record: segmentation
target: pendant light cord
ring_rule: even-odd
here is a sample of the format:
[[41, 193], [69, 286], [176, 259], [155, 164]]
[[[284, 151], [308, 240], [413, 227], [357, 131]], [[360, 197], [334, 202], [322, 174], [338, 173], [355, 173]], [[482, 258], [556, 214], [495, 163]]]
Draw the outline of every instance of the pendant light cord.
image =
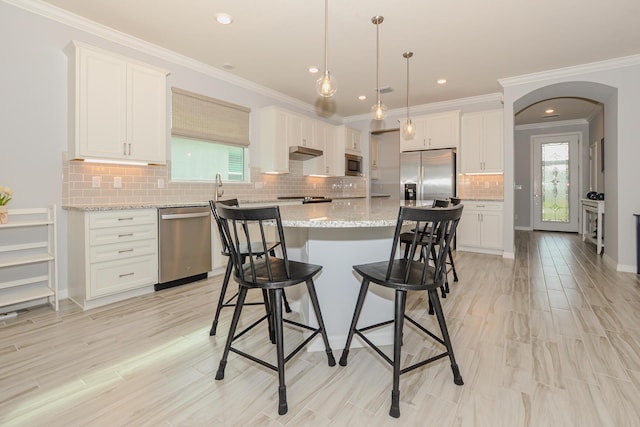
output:
[[325, 74], [327, 73], [328, 69], [328, 0], [325, 0], [325, 44], [324, 48], [325, 52]]
[[377, 20], [376, 23], [376, 71], [376, 80], [377, 100], [377, 104], [380, 104], [380, 95], [379, 74], [379, 20]]
[[405, 52], [404, 56], [406, 57], [407, 61], [407, 91], [406, 96], [407, 116], [407, 121], [411, 120], [410, 119], [409, 108], [409, 99], [410, 83], [409, 64], [409, 60], [413, 53], [409, 52]]

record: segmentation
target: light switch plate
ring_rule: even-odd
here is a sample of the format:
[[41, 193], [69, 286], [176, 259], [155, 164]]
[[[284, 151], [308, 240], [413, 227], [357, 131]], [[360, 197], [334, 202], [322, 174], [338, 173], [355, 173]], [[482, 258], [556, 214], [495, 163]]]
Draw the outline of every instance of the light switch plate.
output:
[[157, 186], [159, 189], [163, 189], [165, 186], [165, 182], [163, 178], [159, 178], [157, 181]]

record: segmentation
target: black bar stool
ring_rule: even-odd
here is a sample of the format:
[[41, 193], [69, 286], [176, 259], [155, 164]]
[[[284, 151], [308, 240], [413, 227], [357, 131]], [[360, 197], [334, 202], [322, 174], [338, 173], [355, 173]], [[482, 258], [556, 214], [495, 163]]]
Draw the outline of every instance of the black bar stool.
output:
[[[447, 276], [450, 270], [453, 274], [454, 282], [458, 282], [458, 276], [455, 267], [455, 265], [452, 254], [452, 249], [453, 243], [449, 246], [448, 253], [448, 263], [451, 268], [447, 268]], [[450, 204], [455, 207], [461, 203], [461, 199], [456, 197], [450, 197]], [[452, 239], [452, 242], [455, 242], [455, 233]]]
[[[316, 335], [321, 334], [324, 342], [329, 366], [334, 366], [335, 362], [326, 332], [314, 284], [313, 277], [322, 270], [322, 266], [288, 260], [279, 207], [253, 208], [243, 208], [228, 206], [219, 203], [215, 205], [225, 237], [229, 245], [230, 255], [233, 259], [234, 279], [240, 284], [239, 293], [228, 336], [215, 379], [222, 381], [230, 350], [253, 361], [278, 372], [279, 382], [279, 401], [278, 412], [281, 416], [287, 412], [285, 376], [285, 363], [309, 343]], [[268, 292], [275, 330], [275, 340], [277, 356], [277, 367], [271, 364], [232, 346], [234, 340], [245, 333], [247, 329], [235, 334], [248, 289], [264, 289]], [[319, 327], [315, 328], [308, 325], [282, 318], [282, 300], [284, 288], [305, 282]], [[312, 332], [301, 344], [285, 356], [283, 341], [283, 322]], [[270, 252], [265, 227], [275, 225], [277, 230], [276, 241], [280, 246], [283, 258], [276, 258]], [[248, 242], [246, 249], [247, 262], [243, 265], [243, 248], [240, 242]], [[259, 253], [264, 255], [259, 259], [255, 256]]]
[[[220, 295], [218, 301], [214, 318], [209, 334], [211, 336], [215, 336], [217, 331], [217, 327], [221, 310], [226, 307], [235, 307], [235, 304], [231, 302], [237, 297], [238, 293], [237, 291], [225, 301], [225, 297], [233, 267], [233, 261], [221, 226], [219, 217], [213, 200], [210, 200], [209, 202], [212, 213], [218, 227], [221, 244], [221, 254], [228, 258]], [[267, 290], [263, 290], [263, 298], [264, 302], [245, 302], [245, 305], [264, 305], [268, 308]], [[229, 206], [239, 206], [238, 199], [231, 199], [227, 200], [219, 200], [217, 203]], [[283, 300], [286, 312], [290, 314], [291, 310], [285, 294], [283, 292]], [[268, 245], [271, 256], [275, 256], [274, 250], [279, 244], [272, 242]], [[242, 261], [244, 264], [247, 254], [247, 248], [245, 244], [241, 249]], [[270, 335], [273, 341], [273, 330], [270, 322]], [[259, 257], [263, 255], [260, 253], [255, 254]], [[254, 247], [258, 247], [257, 243]]]
[[[419, 208], [401, 207], [399, 213], [389, 260], [367, 264], [353, 266], [354, 270], [362, 276], [362, 282], [347, 339], [340, 361], [340, 366], [346, 366], [350, 345], [355, 333], [393, 367], [393, 382], [390, 415], [396, 418], [400, 417], [399, 400], [399, 379], [400, 375], [445, 357], [449, 357], [455, 384], [462, 385], [463, 381], [456, 362], [439, 298], [437, 289], [444, 285], [447, 251], [463, 210], [463, 204], [454, 207], [444, 208]], [[445, 352], [416, 363], [404, 368], [400, 367], [404, 323], [405, 319], [421, 331], [446, 347]], [[358, 320], [371, 282], [395, 290], [394, 319], [374, 325], [357, 328]], [[426, 291], [434, 308], [443, 338], [437, 336], [405, 314], [406, 298], [407, 291]], [[389, 324], [394, 324], [393, 360], [366, 337], [365, 332]], [[395, 259], [396, 250], [399, 246], [401, 231], [406, 222], [416, 222], [407, 258]], [[438, 247], [434, 266], [429, 265], [429, 254], [436, 241], [442, 242]], [[414, 259], [416, 250], [422, 251], [422, 262]], [[426, 244], [422, 243], [422, 231], [426, 229]]]
[[[405, 245], [404, 258], [407, 259], [415, 230], [411, 232], [400, 233], [400, 241]], [[420, 239], [417, 243], [423, 246], [427, 245], [427, 237], [429, 230], [428, 231], [429, 224], [426, 223], [420, 233]], [[432, 207], [439, 207], [441, 208], [448, 207], [450, 203], [449, 200], [435, 199], [432, 204]], [[446, 299], [446, 294], [449, 290], [448, 283], [445, 276], [445, 282], [441, 290], [442, 297]], [[435, 259], [435, 247], [439, 243], [435, 242], [430, 242], [436, 244], [431, 246], [431, 250], [429, 253], [432, 257], [432, 259]], [[423, 255], [421, 250], [419, 254], [421, 262], [423, 259]], [[430, 314], [433, 314], [430, 305]]]

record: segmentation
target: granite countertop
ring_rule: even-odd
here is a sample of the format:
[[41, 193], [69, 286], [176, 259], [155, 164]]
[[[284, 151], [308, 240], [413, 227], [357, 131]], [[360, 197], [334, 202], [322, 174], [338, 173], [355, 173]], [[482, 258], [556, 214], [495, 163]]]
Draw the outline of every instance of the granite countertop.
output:
[[[271, 200], [246, 202], [240, 204], [249, 207], [259, 207], [278, 204], [280, 208], [283, 227], [343, 228], [380, 227], [396, 226], [399, 208], [406, 202], [382, 198], [348, 198], [346, 199], [335, 199], [330, 203], [321, 203], [303, 204], [299, 201], [275, 201]], [[188, 203], [129, 204], [119, 205], [97, 205], [63, 206], [64, 210], [97, 211], [170, 207], [201, 206], [208, 206], [208, 202], [192, 202]], [[432, 201], [411, 202], [411, 206], [430, 206]]]
[[[152, 209], [178, 207], [202, 207], [209, 206], [209, 200], [204, 201], [180, 202], [149, 203], [143, 202], [134, 202], [114, 204], [67, 205], [62, 205], [62, 209], [66, 210], [87, 211], [102, 211], [117, 210], [140, 209]], [[302, 197], [299, 199], [275, 199], [253, 200], [248, 201], [243, 199], [239, 201], [240, 205], [258, 206], [275, 205], [302, 204]], [[335, 197], [331, 196], [330, 198], [335, 201], [366, 199], [366, 196], [339, 196]]]
[[[331, 203], [323, 203], [300, 205], [288, 205], [280, 207], [283, 227], [337, 228], [380, 227], [396, 226], [399, 208], [405, 202], [383, 198], [367, 199], [335, 200]], [[432, 201], [418, 201], [417, 206], [431, 206]], [[415, 206], [416, 202], [412, 202], [411, 206]]]

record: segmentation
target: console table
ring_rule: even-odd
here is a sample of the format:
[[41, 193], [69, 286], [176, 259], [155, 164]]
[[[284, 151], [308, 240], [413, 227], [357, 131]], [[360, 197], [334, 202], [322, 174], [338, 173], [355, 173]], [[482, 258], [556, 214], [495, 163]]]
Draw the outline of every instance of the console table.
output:
[[[603, 231], [604, 223], [603, 219], [605, 206], [603, 200], [581, 199], [582, 218], [582, 241], [588, 240], [596, 245], [597, 249], [597, 254], [601, 254], [604, 247], [603, 236]], [[594, 230], [596, 235], [594, 239]]]

